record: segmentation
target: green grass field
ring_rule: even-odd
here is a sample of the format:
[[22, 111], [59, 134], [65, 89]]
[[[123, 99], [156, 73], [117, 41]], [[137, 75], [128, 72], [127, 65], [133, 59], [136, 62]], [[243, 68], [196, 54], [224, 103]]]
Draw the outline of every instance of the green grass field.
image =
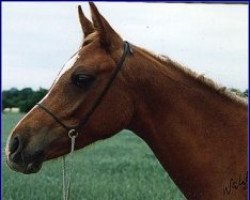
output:
[[[182, 194], [169, 177], [157, 160], [147, 145], [138, 137], [128, 131], [123, 131], [110, 139], [98, 142], [82, 150], [77, 151], [72, 158], [73, 171], [72, 180], [71, 199], [76, 200], [164, 200], [180, 200], [185, 199]], [[3, 187], [3, 200], [51, 200], [62, 199], [62, 162], [61, 158], [45, 163], [41, 171], [36, 174], [26, 175], [12, 171], [6, 165], [5, 160], [4, 149], [2, 150], [3, 160]], [[2, 147], [5, 148], [6, 140], [10, 131], [22, 116], [22, 114], [2, 114], [2, 125], [3, 123], [2, 136], [3, 142]]]

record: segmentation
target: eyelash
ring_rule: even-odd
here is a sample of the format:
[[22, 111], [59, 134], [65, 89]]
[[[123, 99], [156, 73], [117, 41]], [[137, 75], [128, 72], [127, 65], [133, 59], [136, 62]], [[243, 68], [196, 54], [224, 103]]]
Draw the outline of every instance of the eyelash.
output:
[[85, 41], [83, 44], [83, 46], [86, 46], [92, 42], [90, 41]]
[[72, 80], [73, 84], [80, 88], [87, 89], [91, 86], [95, 79], [96, 78], [92, 75], [88, 74], [76, 74], [72, 76]]

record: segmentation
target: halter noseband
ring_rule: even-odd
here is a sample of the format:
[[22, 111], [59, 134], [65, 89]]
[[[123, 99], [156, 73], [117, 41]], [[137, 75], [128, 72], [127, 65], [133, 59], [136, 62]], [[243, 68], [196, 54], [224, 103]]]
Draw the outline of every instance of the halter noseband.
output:
[[103, 98], [110, 88], [119, 71], [120, 71], [127, 56], [128, 55], [132, 55], [133, 53], [131, 46], [127, 41], [124, 41], [124, 50], [121, 58], [116, 67], [113, 71], [110, 77], [110, 78], [104, 88], [100, 94], [95, 100], [90, 108], [85, 115], [81, 118], [80, 123], [76, 126], [71, 126], [71, 127], [66, 125], [54, 114], [47, 108], [41, 104], [39, 103], [35, 104], [48, 114], [58, 123], [68, 132], [68, 137], [72, 139], [72, 138], [76, 138], [78, 136], [78, 132], [82, 126], [84, 126], [88, 121], [91, 116], [94, 112], [97, 107], [101, 102]]

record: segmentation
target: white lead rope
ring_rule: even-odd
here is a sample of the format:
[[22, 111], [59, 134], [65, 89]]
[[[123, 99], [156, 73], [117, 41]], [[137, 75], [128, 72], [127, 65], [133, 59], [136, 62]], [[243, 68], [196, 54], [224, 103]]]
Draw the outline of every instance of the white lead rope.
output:
[[[63, 156], [62, 164], [63, 178], [63, 200], [69, 200], [70, 198], [70, 186], [71, 182], [72, 168], [70, 167], [68, 171], [70, 172], [66, 174], [67, 169], [66, 164], [66, 156]], [[72, 157], [75, 147], [75, 140], [78, 135], [78, 133], [74, 130], [76, 129], [71, 129], [68, 133], [68, 135], [71, 140], [71, 149], [69, 154], [69, 158], [73, 158]]]

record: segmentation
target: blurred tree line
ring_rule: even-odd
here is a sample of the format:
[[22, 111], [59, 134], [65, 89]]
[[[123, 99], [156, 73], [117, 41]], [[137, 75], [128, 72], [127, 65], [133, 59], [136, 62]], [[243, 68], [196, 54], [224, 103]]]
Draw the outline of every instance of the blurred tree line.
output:
[[20, 112], [27, 112], [37, 103], [46, 95], [48, 90], [46, 89], [40, 88], [36, 91], [35, 91], [31, 88], [25, 88], [21, 90], [19, 90], [15, 88], [12, 88], [9, 90], [2, 91], [2, 109], [7, 108], [17, 107], [20, 108]]
[[228, 89], [233, 92], [242, 97], [248, 97], [248, 89], [247, 89], [243, 92], [242, 92], [238, 89], [232, 88]]
[[[21, 90], [19, 90], [15, 88], [11, 88], [10, 90], [6, 90], [2, 91], [2, 109], [7, 108], [17, 107], [20, 108], [20, 112], [27, 112], [37, 103], [47, 94], [48, 90], [46, 89], [41, 88], [36, 91], [35, 91], [31, 88], [25, 88]], [[244, 97], [248, 97], [248, 89], [243, 92], [238, 89], [232, 88], [230, 88], [230, 90], [240, 96]]]

